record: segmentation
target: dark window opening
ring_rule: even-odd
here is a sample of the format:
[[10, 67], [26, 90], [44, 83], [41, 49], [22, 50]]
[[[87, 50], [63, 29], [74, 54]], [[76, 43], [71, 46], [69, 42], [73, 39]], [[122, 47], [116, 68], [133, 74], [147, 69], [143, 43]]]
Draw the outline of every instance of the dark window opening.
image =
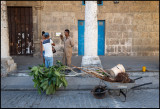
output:
[[[99, 5], [103, 5], [103, 1], [101, 0], [97, 0], [97, 4]], [[82, 4], [85, 5], [85, 0], [82, 0]]]
[[102, 4], [102, 0], [97, 0], [97, 4]]

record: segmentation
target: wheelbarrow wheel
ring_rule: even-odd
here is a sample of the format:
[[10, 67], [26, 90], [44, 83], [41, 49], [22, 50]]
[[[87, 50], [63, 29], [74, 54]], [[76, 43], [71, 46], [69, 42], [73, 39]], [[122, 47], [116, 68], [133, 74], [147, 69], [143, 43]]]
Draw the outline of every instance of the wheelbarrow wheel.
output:
[[106, 86], [103, 86], [99, 85], [97, 86], [91, 91], [93, 95], [96, 99], [104, 99], [106, 96]]

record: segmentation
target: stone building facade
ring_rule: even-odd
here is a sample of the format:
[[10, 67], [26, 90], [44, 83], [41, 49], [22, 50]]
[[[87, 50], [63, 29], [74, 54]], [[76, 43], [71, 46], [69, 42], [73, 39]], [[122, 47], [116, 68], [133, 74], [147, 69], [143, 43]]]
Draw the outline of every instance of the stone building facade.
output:
[[1, 76], [6, 76], [7, 74], [7, 72], [11, 72], [15, 70], [16, 70], [17, 66], [17, 65], [12, 58], [9, 53], [9, 36], [8, 31], [9, 33], [8, 28], [7, 14], [6, 10], [7, 12], [6, 2], [4, 1], [2, 2], [1, 3]]
[[[103, 4], [98, 6], [98, 17], [97, 15], [98, 20], [105, 20], [105, 56], [159, 56], [159, 1], [120, 1], [116, 4], [112, 1], [103, 1]], [[33, 56], [40, 56], [40, 46], [41, 32], [44, 31], [49, 32], [51, 37], [55, 43], [57, 52], [54, 56], [62, 56], [63, 44], [60, 39], [60, 38], [56, 36], [56, 32], [62, 32], [63, 33], [65, 29], [69, 29], [73, 38], [75, 42], [75, 46], [73, 49], [73, 55], [78, 57], [78, 20], [85, 20], [85, 5], [83, 5], [82, 1], [7, 1], [7, 6], [32, 6], [33, 22], [33, 43], [34, 49]]]

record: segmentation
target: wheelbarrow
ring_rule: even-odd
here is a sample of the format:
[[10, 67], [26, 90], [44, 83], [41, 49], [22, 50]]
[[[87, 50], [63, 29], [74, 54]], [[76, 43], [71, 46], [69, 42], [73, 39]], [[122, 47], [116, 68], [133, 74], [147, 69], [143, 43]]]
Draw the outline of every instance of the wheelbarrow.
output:
[[[104, 98], [106, 94], [106, 91], [107, 89], [110, 94], [110, 90], [119, 90], [119, 92], [118, 96], [120, 96], [121, 93], [123, 95], [125, 99], [121, 101], [125, 101], [124, 102], [126, 101], [127, 93], [129, 89], [133, 89], [146, 85], [152, 84], [152, 82], [145, 83], [138, 85], [137, 86], [135, 81], [142, 78], [143, 77], [134, 78], [136, 79], [130, 79], [132, 80], [128, 83], [115, 82], [111, 82], [104, 80], [103, 76], [95, 72], [90, 72], [86, 71], [83, 69], [77, 67], [73, 65], [72, 66], [77, 68], [91, 75], [100, 79], [99, 85], [97, 86], [92, 90], [91, 91], [94, 97], [98, 99], [102, 99]], [[103, 72], [104, 70], [100, 68]], [[101, 84], [103, 83], [104, 85]]]
[[[127, 93], [129, 89], [133, 89], [146, 85], [152, 84], [152, 82], [145, 83], [138, 85], [137, 86], [135, 81], [142, 78], [143, 77], [139, 77], [135, 79], [132, 79], [130, 83], [124, 83], [114, 82], [110, 82], [102, 80], [100, 80], [100, 82], [98, 86], [97, 86], [92, 90], [91, 91], [94, 97], [98, 99], [102, 99], [106, 96], [106, 92], [108, 89], [109, 94], [111, 94], [110, 90], [119, 90], [119, 92], [118, 96], [120, 96], [122, 94], [124, 96], [124, 100], [121, 101], [125, 102], [126, 101]], [[104, 85], [101, 84], [103, 83]]]

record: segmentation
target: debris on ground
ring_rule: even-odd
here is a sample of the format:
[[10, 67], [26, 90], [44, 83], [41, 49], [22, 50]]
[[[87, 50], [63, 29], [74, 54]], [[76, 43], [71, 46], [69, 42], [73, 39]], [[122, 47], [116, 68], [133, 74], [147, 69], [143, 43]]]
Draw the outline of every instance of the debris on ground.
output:
[[98, 70], [85, 70], [83, 69], [72, 65], [72, 66], [77, 68], [83, 71], [84, 72], [88, 73], [89, 74], [102, 80], [104, 80], [110, 82], [114, 82], [129, 83], [133, 81], [130, 79], [128, 74], [126, 73], [124, 68], [123, 65], [119, 64], [118, 65], [109, 70], [103, 70], [102, 68], [98, 67], [91, 67], [96, 69]]

